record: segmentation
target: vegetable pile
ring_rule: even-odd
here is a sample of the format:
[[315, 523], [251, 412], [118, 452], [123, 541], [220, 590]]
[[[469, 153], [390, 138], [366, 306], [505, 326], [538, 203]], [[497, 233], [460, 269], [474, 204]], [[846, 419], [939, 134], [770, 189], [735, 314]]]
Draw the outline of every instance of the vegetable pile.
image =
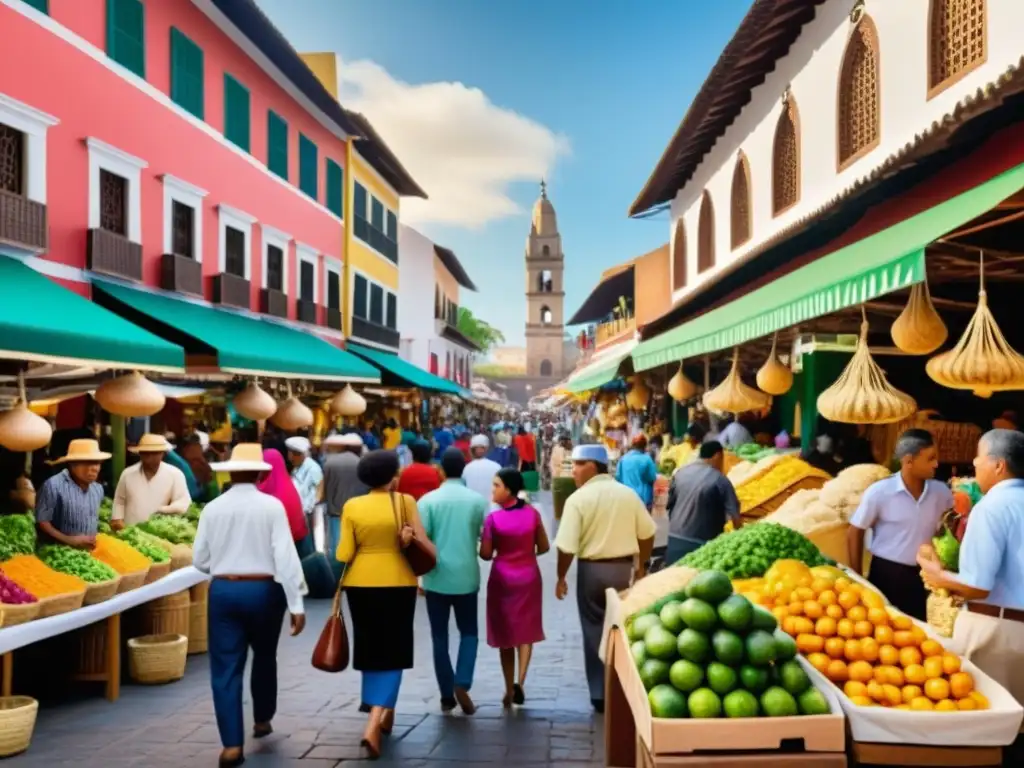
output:
[[94, 558], [84, 551], [60, 544], [50, 544], [40, 548], [37, 553], [40, 560], [52, 569], [77, 577], [88, 583], [93, 584], [112, 580], [118, 578], [117, 572], [108, 565]]
[[117, 533], [116, 538], [126, 543], [155, 563], [163, 563], [170, 561], [171, 544], [161, 539], [143, 531], [136, 526], [128, 526]]
[[185, 514], [185, 518], [194, 525], [198, 524], [202, 512], [205, 505], [197, 502], [192, 502]]
[[104, 497], [99, 508], [99, 514], [98, 533], [112, 534], [112, 529], [110, 523], [112, 516], [112, 512], [113, 500], [108, 497]]
[[32, 514], [14, 514], [10, 515], [0, 516], [0, 560], [6, 560], [18, 554], [30, 554], [35, 551], [36, 543], [36, 523]]
[[0, 603], [8, 605], [29, 604], [38, 602], [37, 598], [0, 572]]
[[184, 544], [191, 545], [195, 539], [196, 527], [182, 516], [178, 515], [158, 515], [153, 515], [150, 519], [138, 524], [139, 528], [146, 532], [175, 544]]
[[955, 536], [948, 526], [944, 525], [942, 529], [941, 535], [937, 536], [932, 539], [933, 546], [938, 557], [944, 569], [955, 572], [958, 572], [961, 542]]
[[704, 570], [715, 569], [723, 571], [731, 578], [749, 578], [763, 575], [776, 560], [785, 559], [799, 560], [809, 566], [825, 565], [828, 561], [807, 538], [787, 527], [771, 523], [759, 522], [719, 536], [681, 559], [679, 564]]
[[86, 583], [80, 578], [60, 572], [49, 567], [34, 555], [17, 555], [2, 564], [4, 575], [39, 599], [85, 591]]
[[753, 605], [745, 596], [734, 594], [728, 575], [720, 571], [703, 571], [691, 579], [684, 591], [662, 599], [625, 621], [626, 633], [654, 718], [741, 718], [828, 714], [831, 710], [825, 697], [812, 683], [797, 657], [797, 643], [778, 627], [778, 622], [769, 610]]
[[113, 536], [101, 533], [97, 535], [95, 548], [91, 552], [92, 557], [109, 566], [120, 574], [136, 573], [148, 570], [152, 562], [149, 558], [135, 549], [129, 544]]

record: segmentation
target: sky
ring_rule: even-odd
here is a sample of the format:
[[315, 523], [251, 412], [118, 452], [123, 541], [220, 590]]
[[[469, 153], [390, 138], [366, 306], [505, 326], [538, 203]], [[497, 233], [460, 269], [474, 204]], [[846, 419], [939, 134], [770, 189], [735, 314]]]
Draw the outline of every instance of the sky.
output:
[[259, 4], [298, 51], [333, 51], [341, 56], [341, 102], [365, 114], [431, 199], [403, 199], [400, 218], [438, 243], [454, 250], [480, 291], [462, 293], [462, 304], [503, 332], [509, 345], [523, 345], [526, 309], [524, 248], [541, 177], [547, 180], [549, 197], [556, 208], [565, 256], [565, 319], [581, 305], [604, 269], [664, 245], [670, 236], [667, 212], [649, 219], [628, 219], [627, 210], [649, 176], [689, 104], [747, 10], [751, 0], [646, 0], [630, 3], [619, 0], [258, 0]]

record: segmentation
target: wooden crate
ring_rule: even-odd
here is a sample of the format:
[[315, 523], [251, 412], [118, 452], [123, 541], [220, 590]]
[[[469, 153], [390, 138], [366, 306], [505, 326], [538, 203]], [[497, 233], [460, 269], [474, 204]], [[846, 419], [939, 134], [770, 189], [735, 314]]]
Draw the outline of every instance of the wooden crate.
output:
[[743, 513], [743, 518], [760, 519], [776, 511], [793, 495], [799, 490], [820, 490], [830, 478], [817, 476], [808, 476], [794, 483], [767, 500]]
[[692, 755], [652, 755], [641, 739], [637, 738], [635, 768], [731, 768], [802, 768], [847, 768], [848, 760], [845, 753], [816, 753], [776, 751], [707, 753]]
[[920, 766], [947, 768], [981, 768], [985, 766], [1001, 766], [1003, 762], [1003, 749], [998, 747], [958, 747], [857, 742], [850, 739], [851, 766], [897, 766], [909, 768]]

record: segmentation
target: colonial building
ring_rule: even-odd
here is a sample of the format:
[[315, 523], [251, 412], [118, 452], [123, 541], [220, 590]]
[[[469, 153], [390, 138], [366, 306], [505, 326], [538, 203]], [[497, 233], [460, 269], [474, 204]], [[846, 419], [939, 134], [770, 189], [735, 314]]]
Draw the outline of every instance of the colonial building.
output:
[[541, 182], [541, 194], [533, 208], [531, 228], [526, 244], [525, 256], [527, 317], [526, 324], [526, 372], [528, 376], [558, 379], [566, 372], [565, 330], [563, 309], [564, 299], [564, 259], [555, 210], [547, 195], [545, 182]]

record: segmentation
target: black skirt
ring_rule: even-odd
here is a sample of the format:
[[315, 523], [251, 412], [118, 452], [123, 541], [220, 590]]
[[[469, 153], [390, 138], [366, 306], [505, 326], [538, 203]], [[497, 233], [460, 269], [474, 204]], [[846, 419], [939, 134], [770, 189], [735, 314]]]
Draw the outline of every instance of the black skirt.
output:
[[413, 668], [414, 646], [414, 634], [413, 630], [417, 596], [417, 587], [347, 587], [345, 590], [352, 620], [353, 668], [359, 671], [374, 672], [409, 669]]

